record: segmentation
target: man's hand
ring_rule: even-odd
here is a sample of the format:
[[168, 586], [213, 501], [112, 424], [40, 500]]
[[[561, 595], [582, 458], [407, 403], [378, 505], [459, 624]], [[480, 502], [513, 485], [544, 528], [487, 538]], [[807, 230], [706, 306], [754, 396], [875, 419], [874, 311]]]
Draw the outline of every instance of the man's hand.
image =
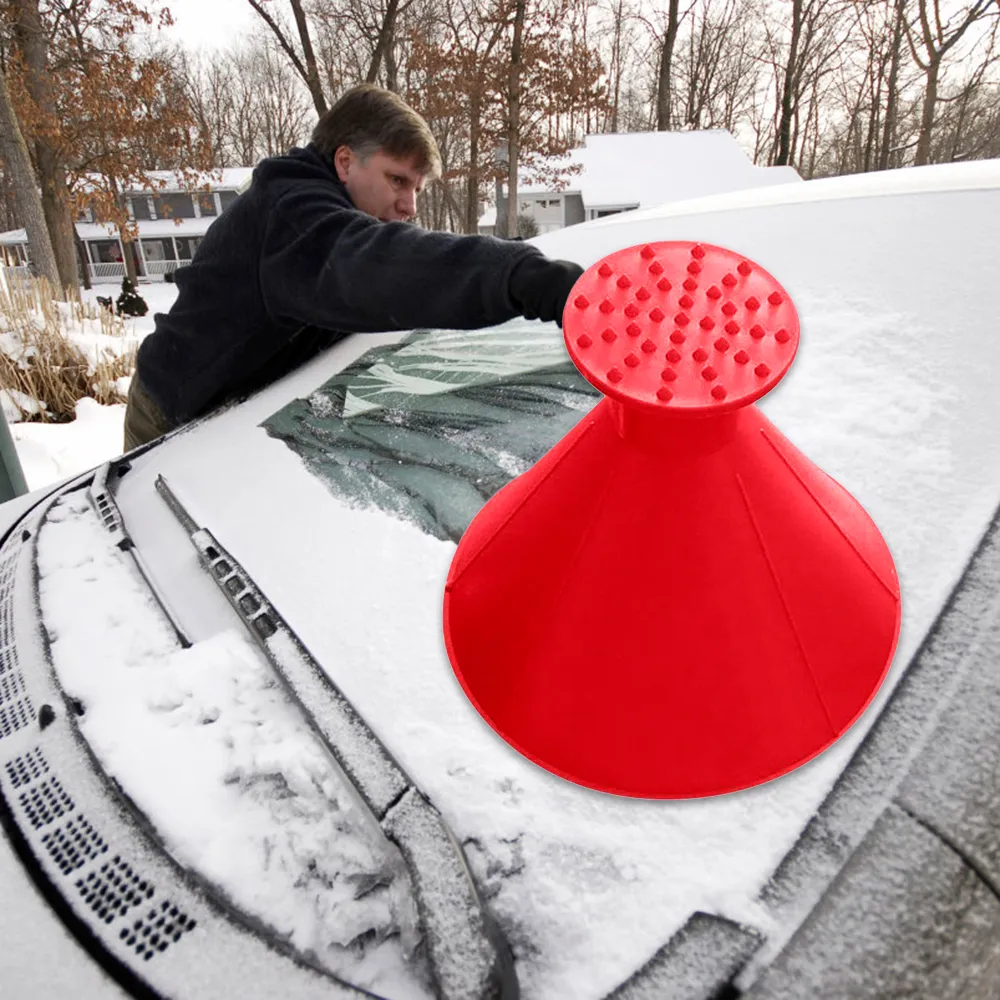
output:
[[526, 319], [555, 320], [561, 327], [564, 307], [574, 285], [584, 271], [580, 266], [571, 262], [559, 260], [551, 260], [539, 254], [532, 254], [517, 264], [511, 274], [509, 288], [511, 296], [518, 305]]

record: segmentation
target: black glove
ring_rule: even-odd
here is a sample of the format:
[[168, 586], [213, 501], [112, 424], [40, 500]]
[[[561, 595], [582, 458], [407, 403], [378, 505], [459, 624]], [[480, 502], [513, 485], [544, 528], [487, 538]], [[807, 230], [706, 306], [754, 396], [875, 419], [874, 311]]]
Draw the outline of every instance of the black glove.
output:
[[526, 319], [555, 320], [561, 327], [564, 307], [575, 283], [583, 273], [583, 268], [574, 263], [561, 260], [551, 260], [540, 254], [532, 253], [516, 264], [511, 273], [509, 284], [510, 295]]

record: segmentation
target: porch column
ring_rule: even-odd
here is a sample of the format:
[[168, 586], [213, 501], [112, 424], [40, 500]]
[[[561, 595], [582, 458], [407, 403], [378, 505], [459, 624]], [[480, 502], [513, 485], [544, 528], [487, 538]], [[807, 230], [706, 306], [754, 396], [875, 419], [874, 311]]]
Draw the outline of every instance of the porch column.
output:
[[136, 241], [136, 246], [138, 247], [142, 273], [143, 276], [148, 277], [149, 275], [149, 270], [144, 250], [142, 238], [138, 238]]

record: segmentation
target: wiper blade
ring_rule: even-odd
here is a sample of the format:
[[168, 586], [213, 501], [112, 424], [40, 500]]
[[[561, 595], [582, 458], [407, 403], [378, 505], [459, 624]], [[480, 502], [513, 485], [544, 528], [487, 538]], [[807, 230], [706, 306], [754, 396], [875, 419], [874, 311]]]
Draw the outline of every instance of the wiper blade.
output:
[[519, 992], [510, 949], [479, 894], [463, 850], [437, 810], [322, 669], [246, 571], [206, 527], [199, 527], [161, 476], [156, 477], [156, 489], [188, 533], [202, 563], [273, 667], [284, 687], [345, 774], [388, 840], [398, 847], [412, 879], [431, 970], [442, 1000], [516, 1000]]
[[[107, 481], [113, 463], [105, 463], [95, 474], [87, 492], [89, 502], [111, 536], [113, 542], [120, 550], [130, 555], [138, 572], [172, 628], [182, 648], [189, 648], [191, 643], [180, 624], [179, 619], [170, 607], [162, 591], [156, 584], [151, 573], [145, 564], [126, 528]], [[127, 470], [127, 466], [117, 465], [117, 470], [121, 475]]]

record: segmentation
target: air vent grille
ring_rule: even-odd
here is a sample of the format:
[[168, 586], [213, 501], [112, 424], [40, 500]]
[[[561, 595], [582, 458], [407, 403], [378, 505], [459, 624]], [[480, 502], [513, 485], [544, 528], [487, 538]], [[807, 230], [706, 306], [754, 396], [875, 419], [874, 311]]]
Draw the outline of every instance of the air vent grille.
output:
[[4, 547], [13, 546], [0, 560], [0, 675], [7, 671], [16, 669], [18, 664], [14, 640], [13, 609], [13, 586], [18, 557], [23, 543], [12, 535]]
[[34, 748], [6, 763], [6, 770], [9, 778], [14, 788], [19, 788], [49, 772], [49, 766], [40, 749]]
[[63, 789], [58, 779], [51, 777], [21, 793], [19, 797], [20, 804], [33, 828], [38, 830], [58, 820], [75, 808], [73, 801]]
[[15, 732], [30, 725], [34, 717], [34, 710], [30, 698], [26, 695], [18, 700], [5, 705], [0, 700], [0, 739], [10, 736]]
[[120, 937], [128, 946], [134, 948], [138, 955], [148, 962], [156, 953], [165, 951], [171, 944], [179, 941], [182, 935], [189, 932], [195, 928], [196, 922], [168, 901], [164, 900], [132, 925], [121, 930]]
[[118, 855], [101, 865], [100, 869], [78, 879], [75, 884], [83, 899], [100, 919], [109, 924], [117, 917], [124, 917], [132, 909], [149, 901], [155, 892], [153, 885], [145, 880], [126, 862]]
[[14, 701], [20, 698], [25, 692], [24, 682], [22, 676], [19, 671], [8, 671], [4, 673], [0, 673], [0, 705]]
[[85, 818], [78, 814], [75, 818], [71, 818], [61, 827], [49, 832], [42, 837], [42, 842], [56, 864], [65, 875], [69, 875], [87, 863], [108, 851], [108, 845]]

